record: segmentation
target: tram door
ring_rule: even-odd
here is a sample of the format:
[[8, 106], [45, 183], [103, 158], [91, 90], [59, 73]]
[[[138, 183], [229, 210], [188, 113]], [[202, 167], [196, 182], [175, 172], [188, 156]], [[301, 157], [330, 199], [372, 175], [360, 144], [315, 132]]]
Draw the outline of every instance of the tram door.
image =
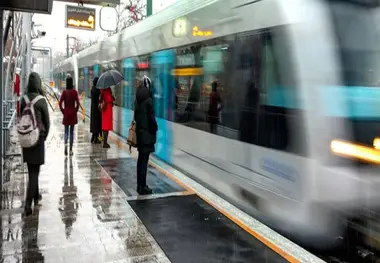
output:
[[135, 68], [135, 64], [133, 59], [129, 58], [130, 59], [125, 59], [123, 62], [123, 74], [125, 79], [122, 92], [123, 94], [123, 102], [122, 106], [127, 109], [134, 110], [135, 86], [134, 74]]
[[169, 121], [173, 120], [173, 111], [174, 107], [173, 102], [173, 94], [175, 94], [175, 83], [174, 79], [171, 75], [171, 72], [174, 67], [175, 58], [175, 54], [173, 50], [165, 50], [153, 54], [151, 58], [151, 79], [153, 83], [153, 102], [159, 128], [157, 135], [156, 154], [165, 161], [170, 162], [172, 154], [172, 133], [171, 124]]

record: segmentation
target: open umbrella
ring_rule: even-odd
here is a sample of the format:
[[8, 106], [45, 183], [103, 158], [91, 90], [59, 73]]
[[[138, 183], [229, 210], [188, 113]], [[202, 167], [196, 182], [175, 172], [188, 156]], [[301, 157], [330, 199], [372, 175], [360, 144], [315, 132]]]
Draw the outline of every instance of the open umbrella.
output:
[[101, 75], [98, 80], [97, 85], [96, 87], [99, 89], [104, 89], [109, 87], [114, 86], [120, 83], [124, 78], [119, 71], [115, 70], [108, 70]]

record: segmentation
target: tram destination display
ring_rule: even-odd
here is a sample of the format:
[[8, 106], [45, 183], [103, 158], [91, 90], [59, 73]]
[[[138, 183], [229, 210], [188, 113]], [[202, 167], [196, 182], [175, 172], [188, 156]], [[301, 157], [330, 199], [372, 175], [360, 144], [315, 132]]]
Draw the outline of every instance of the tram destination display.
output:
[[96, 27], [96, 9], [94, 8], [90, 8], [78, 6], [73, 6], [67, 5], [66, 8], [66, 13], [65, 26], [68, 28], [79, 29], [86, 30], [95, 31]]

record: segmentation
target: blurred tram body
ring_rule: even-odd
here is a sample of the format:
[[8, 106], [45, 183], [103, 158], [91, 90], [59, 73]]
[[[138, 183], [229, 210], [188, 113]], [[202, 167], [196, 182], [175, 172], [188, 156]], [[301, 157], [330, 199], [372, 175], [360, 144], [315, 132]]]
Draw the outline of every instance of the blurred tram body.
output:
[[[375, 17], [379, 10], [378, 1], [364, 0], [265, 0], [259, 1], [237, 0], [196, 0], [181, 1], [153, 16], [81, 52], [57, 65], [55, 72], [56, 83], [60, 83], [68, 72], [75, 77], [78, 90], [86, 94], [86, 111], [89, 112], [92, 79], [111, 67], [124, 73], [125, 82], [113, 88], [118, 106], [114, 109], [115, 132], [126, 137], [131, 120], [135, 93], [134, 78], [148, 74], [153, 82], [154, 107], [159, 126], [156, 155], [165, 161], [180, 168], [192, 177], [281, 233], [287, 234], [296, 241], [321, 247], [331, 246], [331, 241], [343, 233], [345, 225], [340, 219], [358, 216], [360, 209], [377, 207], [380, 200], [380, 154], [373, 146], [374, 139], [380, 135], [380, 72], [379, 33], [375, 26]], [[211, 133], [207, 115], [212, 81], [217, 81], [223, 102], [216, 131]]]

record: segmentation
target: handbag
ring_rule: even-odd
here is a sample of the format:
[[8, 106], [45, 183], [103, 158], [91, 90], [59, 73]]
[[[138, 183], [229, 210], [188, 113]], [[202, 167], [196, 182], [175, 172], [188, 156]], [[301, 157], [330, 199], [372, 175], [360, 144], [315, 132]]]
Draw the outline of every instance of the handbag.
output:
[[129, 144], [129, 148], [130, 152], [132, 147], [136, 148], [137, 146], [136, 128], [136, 124], [133, 120], [130, 126], [127, 141], [128, 146]]

